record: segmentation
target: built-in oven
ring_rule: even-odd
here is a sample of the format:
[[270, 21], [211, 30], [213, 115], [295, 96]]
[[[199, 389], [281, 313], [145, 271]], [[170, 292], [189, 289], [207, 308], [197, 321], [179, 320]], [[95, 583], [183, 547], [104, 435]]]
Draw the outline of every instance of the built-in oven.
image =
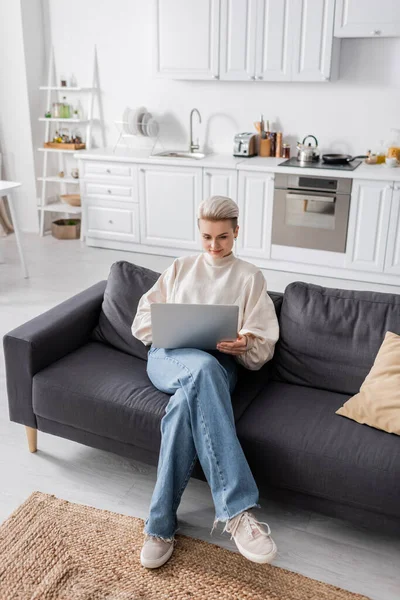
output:
[[275, 177], [275, 185], [273, 209], [272, 236], [272, 244], [339, 252], [345, 252], [352, 180], [348, 178], [338, 178], [291, 175], [277, 173]]

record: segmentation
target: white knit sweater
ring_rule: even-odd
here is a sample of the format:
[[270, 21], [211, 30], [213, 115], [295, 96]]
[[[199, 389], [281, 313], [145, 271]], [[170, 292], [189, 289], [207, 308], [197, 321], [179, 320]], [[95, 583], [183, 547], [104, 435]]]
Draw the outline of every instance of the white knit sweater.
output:
[[206, 252], [175, 259], [172, 265], [164, 271], [154, 285], [141, 297], [131, 329], [134, 336], [148, 346], [152, 344], [152, 336], [150, 306], [153, 302], [214, 304], [234, 304], [239, 305], [238, 334], [250, 334], [246, 351], [240, 355], [233, 355], [236, 360], [249, 370], [258, 370], [273, 357], [275, 345], [279, 336], [279, 326], [273, 302], [267, 293], [266, 281], [260, 269], [251, 263], [238, 258], [232, 253], [222, 258], [214, 257]]

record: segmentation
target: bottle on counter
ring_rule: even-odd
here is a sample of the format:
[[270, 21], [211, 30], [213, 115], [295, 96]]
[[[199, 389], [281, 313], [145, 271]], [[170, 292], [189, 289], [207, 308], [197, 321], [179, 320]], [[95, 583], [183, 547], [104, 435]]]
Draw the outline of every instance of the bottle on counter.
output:
[[282, 157], [288, 159], [290, 158], [291, 149], [290, 148], [290, 144], [288, 143], [283, 143], [282, 146]]

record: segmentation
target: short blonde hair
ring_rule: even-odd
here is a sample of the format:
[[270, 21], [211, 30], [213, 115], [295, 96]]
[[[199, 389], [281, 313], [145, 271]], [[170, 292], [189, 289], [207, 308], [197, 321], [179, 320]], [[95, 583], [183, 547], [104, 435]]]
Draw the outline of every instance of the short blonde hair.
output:
[[215, 195], [201, 202], [198, 209], [198, 227], [199, 225], [199, 220], [203, 219], [211, 221], [231, 220], [233, 230], [235, 230], [237, 226], [239, 211], [238, 206], [231, 198], [223, 196]]

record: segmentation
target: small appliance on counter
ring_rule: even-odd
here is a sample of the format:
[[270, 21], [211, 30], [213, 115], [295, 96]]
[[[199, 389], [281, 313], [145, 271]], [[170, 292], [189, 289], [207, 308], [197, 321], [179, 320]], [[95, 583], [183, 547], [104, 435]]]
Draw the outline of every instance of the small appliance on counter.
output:
[[240, 157], [250, 157], [256, 155], [256, 134], [251, 132], [237, 133], [234, 138], [234, 145], [233, 156]]
[[[297, 145], [298, 154], [297, 155], [297, 160], [300, 162], [319, 161], [318, 139], [313, 135], [308, 135], [303, 139], [302, 143], [298, 142]], [[313, 147], [310, 142], [306, 145], [305, 143], [308, 138], [312, 138], [316, 143]]]

